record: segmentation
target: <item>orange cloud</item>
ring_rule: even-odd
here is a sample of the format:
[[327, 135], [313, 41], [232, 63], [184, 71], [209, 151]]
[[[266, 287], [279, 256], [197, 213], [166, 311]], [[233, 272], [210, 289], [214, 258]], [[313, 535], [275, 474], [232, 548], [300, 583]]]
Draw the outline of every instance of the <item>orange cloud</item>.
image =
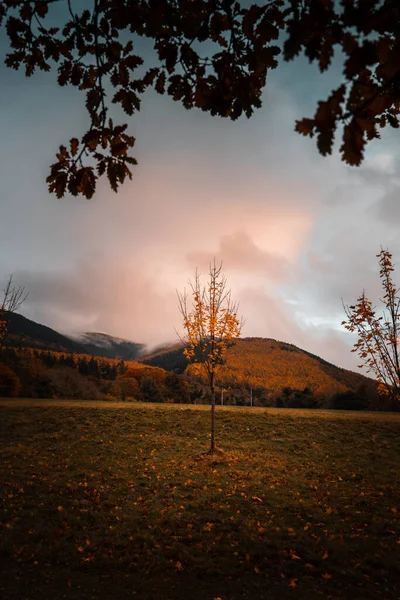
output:
[[285, 278], [289, 267], [289, 263], [287, 259], [281, 256], [274, 255], [259, 248], [245, 231], [236, 231], [235, 233], [222, 236], [219, 246], [216, 252], [192, 252], [187, 255], [188, 262], [193, 266], [205, 265], [211, 262], [215, 256], [220, 257], [224, 264], [224, 268], [229, 272], [233, 270], [238, 271], [242, 271], [248, 274], [256, 274], [274, 280], [281, 280]]

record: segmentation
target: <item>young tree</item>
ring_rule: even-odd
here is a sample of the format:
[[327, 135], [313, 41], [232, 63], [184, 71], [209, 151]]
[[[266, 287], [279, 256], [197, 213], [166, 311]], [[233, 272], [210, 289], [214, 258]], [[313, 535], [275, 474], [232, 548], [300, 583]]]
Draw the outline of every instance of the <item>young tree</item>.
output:
[[186, 335], [186, 346], [184, 352], [189, 361], [197, 365], [206, 377], [210, 389], [211, 399], [211, 438], [210, 453], [215, 452], [215, 393], [216, 375], [221, 364], [223, 364], [228, 346], [234, 343], [235, 339], [239, 337], [243, 323], [238, 317], [238, 305], [231, 300], [231, 292], [227, 288], [227, 281], [222, 272], [222, 263], [217, 267], [214, 259], [214, 263], [210, 265], [208, 282], [206, 287], [201, 286], [200, 275], [196, 269], [194, 281], [189, 281], [190, 288], [191, 304], [186, 289], [183, 294], [178, 292], [179, 309], [183, 319], [183, 324]]
[[[129, 117], [139, 111], [143, 94], [151, 87], [160, 94], [166, 93], [188, 109], [195, 107], [221, 117], [236, 119], [243, 114], [249, 118], [262, 103], [261, 98], [269, 70], [277, 68], [279, 60], [290, 61], [303, 54], [323, 72], [329, 68], [335, 55], [342, 64], [342, 80], [326, 99], [319, 102], [314, 117], [297, 121], [296, 130], [303, 135], [316, 137], [318, 150], [323, 155], [331, 154], [336, 130], [342, 134], [341, 155], [349, 165], [361, 164], [366, 143], [380, 136], [379, 130], [387, 126], [399, 128], [400, 68], [398, 57], [400, 42], [400, 9], [398, 0], [272, 0], [251, 3], [231, 0], [93, 0], [82, 2], [67, 0], [0, 0], [0, 26], [5, 26], [11, 49], [4, 62], [12, 69], [22, 68], [28, 78], [37, 70], [55, 71], [59, 86], [71, 85], [83, 92], [88, 113], [88, 130], [60, 147], [48, 178], [49, 190], [61, 198], [67, 190], [74, 195], [93, 196], [98, 178], [106, 174], [114, 192], [131, 174], [130, 168], [137, 163], [130, 153], [136, 139], [126, 133], [127, 125], [114, 123], [110, 116], [111, 104], [119, 105]], [[147, 38], [155, 51], [140, 52], [140, 38]]]
[[380, 385], [379, 391], [393, 399], [400, 400], [400, 368], [399, 359], [400, 327], [400, 289], [393, 283], [392, 276], [394, 269], [392, 255], [388, 250], [382, 249], [377, 256], [380, 269], [379, 274], [384, 294], [380, 300], [382, 307], [379, 313], [366, 296], [364, 291], [353, 306], [343, 305], [348, 320], [341, 322], [347, 330], [358, 335], [358, 339], [354, 346], [352, 352], [357, 352], [362, 360], [360, 368], [364, 366], [375, 375]]
[[25, 288], [21, 286], [13, 286], [13, 277], [11, 274], [3, 291], [3, 297], [0, 306], [0, 346], [6, 334], [7, 330], [7, 313], [16, 312], [21, 306], [29, 294], [25, 292]]

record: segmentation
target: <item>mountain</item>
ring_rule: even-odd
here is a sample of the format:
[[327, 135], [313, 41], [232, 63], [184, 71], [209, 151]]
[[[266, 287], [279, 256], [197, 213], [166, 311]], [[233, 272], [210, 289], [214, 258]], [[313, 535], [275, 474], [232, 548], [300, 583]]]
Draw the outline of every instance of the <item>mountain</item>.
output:
[[[334, 396], [349, 392], [376, 397], [376, 382], [360, 374], [336, 366], [319, 357], [288, 343], [266, 338], [246, 338], [237, 340], [236, 344], [228, 349], [226, 364], [222, 366], [218, 376], [219, 385], [229, 391], [251, 389], [261, 398], [275, 400], [282, 397], [286, 404], [294, 403], [299, 397], [312, 396], [321, 405]], [[140, 360], [148, 365], [157, 366], [176, 373], [193, 373], [183, 353], [183, 345], [158, 350]]]
[[121, 358], [125, 360], [133, 360], [143, 353], [144, 345], [127, 340], [111, 336], [103, 333], [89, 332], [77, 335], [64, 335], [48, 327], [33, 321], [17, 313], [7, 313], [7, 332], [6, 345], [18, 347], [26, 347], [63, 352], [91, 355], [108, 358]]
[[183, 353], [184, 347], [181, 343], [160, 347], [154, 350], [150, 353], [141, 357], [140, 362], [150, 366], [159, 367], [171, 372], [179, 374], [183, 374], [189, 363]]
[[[384, 409], [376, 393], [377, 382], [358, 373], [337, 367], [319, 357], [288, 343], [266, 338], [244, 338], [228, 349], [226, 364], [222, 366], [217, 379], [219, 393], [224, 390], [224, 402], [232, 404], [248, 403], [251, 394], [254, 404], [266, 406], [360, 408]], [[72, 337], [67, 336], [18, 314], [8, 314], [8, 332], [5, 345], [26, 348], [34, 348], [72, 354], [87, 354], [108, 359], [120, 358], [131, 361], [138, 358], [142, 364], [163, 369], [172, 373], [168, 380], [172, 384], [178, 386], [176, 375], [186, 374], [181, 379], [191, 386], [192, 398], [201, 397], [206, 401], [201, 380], [183, 354], [184, 346], [180, 344], [158, 349], [144, 356], [144, 345], [102, 333], [88, 332]], [[346, 406], [340, 404], [345, 398]]]
[[137, 343], [124, 339], [97, 332], [85, 332], [85, 333], [75, 335], [73, 336], [68, 336], [86, 348], [87, 353], [108, 358], [121, 358], [125, 360], [136, 360], [144, 351], [145, 346], [143, 344]]
[[17, 313], [7, 313], [6, 317], [7, 321], [7, 336], [5, 342], [9, 346], [26, 347], [44, 349], [62, 352], [81, 353], [86, 354], [87, 352], [84, 346], [64, 335], [46, 326], [37, 323]]

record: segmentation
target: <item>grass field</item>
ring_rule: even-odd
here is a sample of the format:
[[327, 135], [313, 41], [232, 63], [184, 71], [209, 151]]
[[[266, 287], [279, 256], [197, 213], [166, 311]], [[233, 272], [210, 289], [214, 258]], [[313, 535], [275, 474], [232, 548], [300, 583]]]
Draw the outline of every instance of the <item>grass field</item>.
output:
[[114, 599], [200, 600], [277, 599], [400, 599], [400, 415], [265, 409], [217, 409], [217, 442], [222, 451], [213, 457], [203, 453], [208, 449], [209, 408], [131, 404], [11, 400], [0, 402], [1, 473], [0, 480], [0, 597], [5, 600]]

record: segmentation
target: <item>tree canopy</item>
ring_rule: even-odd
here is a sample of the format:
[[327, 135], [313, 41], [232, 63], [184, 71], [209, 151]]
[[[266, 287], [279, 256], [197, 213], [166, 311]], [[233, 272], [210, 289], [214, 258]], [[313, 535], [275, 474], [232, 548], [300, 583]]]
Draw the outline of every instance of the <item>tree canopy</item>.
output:
[[[88, 130], [60, 147], [47, 179], [49, 190], [61, 198], [67, 191], [74, 195], [93, 196], [98, 178], [105, 174], [114, 192], [129, 177], [136, 160], [131, 153], [136, 139], [127, 133], [127, 123], [115, 123], [111, 117], [111, 104], [118, 104], [129, 117], [139, 110], [143, 93], [151, 87], [161, 94], [166, 93], [188, 109], [196, 107], [213, 115], [235, 119], [244, 114], [249, 118], [260, 105], [268, 71], [303, 54], [323, 72], [330, 67], [335, 53], [343, 58], [342, 83], [318, 104], [314, 116], [296, 121], [295, 128], [301, 134], [315, 138], [319, 152], [325, 156], [332, 153], [335, 135], [339, 131], [342, 141], [340, 148], [342, 159], [350, 165], [360, 165], [366, 144], [380, 135], [380, 130], [387, 126], [399, 128], [400, 86], [400, 3], [395, 0], [270, 0], [251, 5], [233, 0], [91, 0], [83, 3], [72, 0], [0, 0], [0, 25], [6, 28], [11, 48], [5, 59], [6, 65], [14, 69], [23, 68], [28, 78], [37, 70], [50, 71], [55, 68], [59, 86], [72, 85], [83, 92], [88, 113]], [[67, 16], [62, 24], [55, 26], [50, 14], [60, 2], [65, 3]], [[154, 52], [140, 54], [137, 49], [138, 38], [146, 38], [152, 42]]]

